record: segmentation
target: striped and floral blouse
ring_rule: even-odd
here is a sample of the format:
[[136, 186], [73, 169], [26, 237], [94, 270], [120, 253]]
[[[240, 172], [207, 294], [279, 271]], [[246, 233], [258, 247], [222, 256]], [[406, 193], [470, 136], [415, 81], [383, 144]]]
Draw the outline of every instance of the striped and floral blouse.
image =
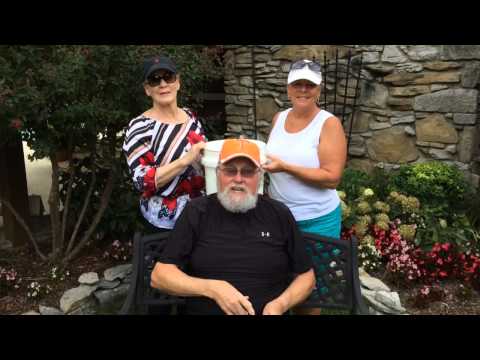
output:
[[140, 200], [140, 208], [145, 219], [155, 226], [161, 228], [172, 229], [175, 223], [189, 200], [199, 196], [205, 195], [205, 182], [200, 164], [190, 165], [182, 172], [166, 184], [158, 188], [155, 185], [155, 169], [165, 165], [184, 156], [190, 149], [193, 144], [205, 139], [203, 127], [193, 112], [188, 109], [184, 108], [190, 118], [183, 124], [169, 124], [160, 122], [142, 115], [130, 121], [125, 136], [123, 148], [135, 188], [142, 193]]

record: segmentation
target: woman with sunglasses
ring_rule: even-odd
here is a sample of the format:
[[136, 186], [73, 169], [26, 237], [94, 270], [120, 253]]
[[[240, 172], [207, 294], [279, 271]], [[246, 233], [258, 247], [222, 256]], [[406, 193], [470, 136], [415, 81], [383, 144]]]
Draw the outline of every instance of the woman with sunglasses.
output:
[[[335, 188], [340, 182], [346, 160], [347, 150], [345, 135], [341, 122], [332, 114], [320, 108], [318, 104], [320, 96], [320, 85], [322, 81], [321, 67], [317, 62], [302, 60], [292, 64], [288, 77], [287, 91], [292, 107], [275, 115], [272, 122], [272, 127], [267, 146], [267, 163], [263, 167], [270, 175], [269, 193], [271, 197], [284, 203], [289, 207], [301, 231], [315, 233], [325, 237], [340, 238], [341, 226], [341, 212], [340, 201]], [[313, 315], [319, 311], [309, 312]]]
[[126, 132], [123, 148], [135, 188], [142, 194], [140, 200], [140, 210], [148, 233], [171, 230], [187, 203], [193, 198], [204, 195], [205, 182], [199, 163], [201, 153], [205, 145], [204, 131], [201, 124], [192, 111], [186, 108], [179, 108], [177, 104], [177, 94], [181, 86], [179, 74], [173, 61], [166, 56], [157, 56], [144, 61], [143, 84], [146, 95], [152, 99], [152, 107], [139, 116], [130, 121]]

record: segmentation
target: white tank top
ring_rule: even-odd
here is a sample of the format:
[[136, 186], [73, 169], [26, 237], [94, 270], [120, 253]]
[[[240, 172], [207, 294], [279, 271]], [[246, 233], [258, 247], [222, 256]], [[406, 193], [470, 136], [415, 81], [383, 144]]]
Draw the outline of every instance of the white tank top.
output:
[[[335, 189], [323, 189], [312, 186], [300, 180], [285, 172], [269, 173], [270, 180], [269, 193], [272, 198], [284, 203], [291, 211], [296, 221], [309, 220], [325, 215], [336, 209], [341, 202]], [[333, 116], [330, 112], [321, 110], [305, 129], [295, 133], [288, 133], [285, 129], [285, 123], [287, 116], [292, 109], [288, 109], [280, 113], [270, 135], [266, 149], [267, 153], [278, 157], [284, 161], [299, 166], [311, 168], [319, 168], [318, 148], [320, 136], [325, 120]]]

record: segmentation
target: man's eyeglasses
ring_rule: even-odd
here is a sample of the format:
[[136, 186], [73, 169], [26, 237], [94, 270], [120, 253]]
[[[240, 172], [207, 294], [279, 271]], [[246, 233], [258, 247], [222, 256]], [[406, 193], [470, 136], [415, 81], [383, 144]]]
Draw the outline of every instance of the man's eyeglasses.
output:
[[176, 79], [176, 74], [168, 71], [164, 73], [163, 74], [163, 75], [159, 73], [156, 73], [151, 76], [150, 75], [147, 79], [147, 84], [152, 87], [159, 86], [163, 78], [167, 84], [175, 83]]
[[218, 167], [218, 171], [219, 169], [225, 176], [230, 177], [235, 177], [240, 171], [240, 175], [244, 178], [252, 178], [259, 170], [259, 168], [248, 167], [244, 167], [239, 169], [235, 167], [229, 167]]
[[321, 65], [315, 62], [314, 61], [310, 62], [304, 60], [300, 60], [292, 64], [290, 70], [298, 70], [302, 69], [306, 66], [308, 66], [309, 69], [317, 73], [320, 73], [321, 71]]

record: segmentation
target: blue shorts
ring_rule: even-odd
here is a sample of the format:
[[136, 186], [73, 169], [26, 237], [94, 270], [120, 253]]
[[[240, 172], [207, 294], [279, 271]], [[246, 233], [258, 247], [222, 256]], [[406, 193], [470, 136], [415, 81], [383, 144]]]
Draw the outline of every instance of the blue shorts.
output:
[[340, 204], [336, 209], [329, 213], [323, 216], [313, 219], [305, 220], [301, 221], [297, 221], [297, 225], [302, 232], [314, 233], [322, 236], [340, 239], [341, 229], [342, 213]]

